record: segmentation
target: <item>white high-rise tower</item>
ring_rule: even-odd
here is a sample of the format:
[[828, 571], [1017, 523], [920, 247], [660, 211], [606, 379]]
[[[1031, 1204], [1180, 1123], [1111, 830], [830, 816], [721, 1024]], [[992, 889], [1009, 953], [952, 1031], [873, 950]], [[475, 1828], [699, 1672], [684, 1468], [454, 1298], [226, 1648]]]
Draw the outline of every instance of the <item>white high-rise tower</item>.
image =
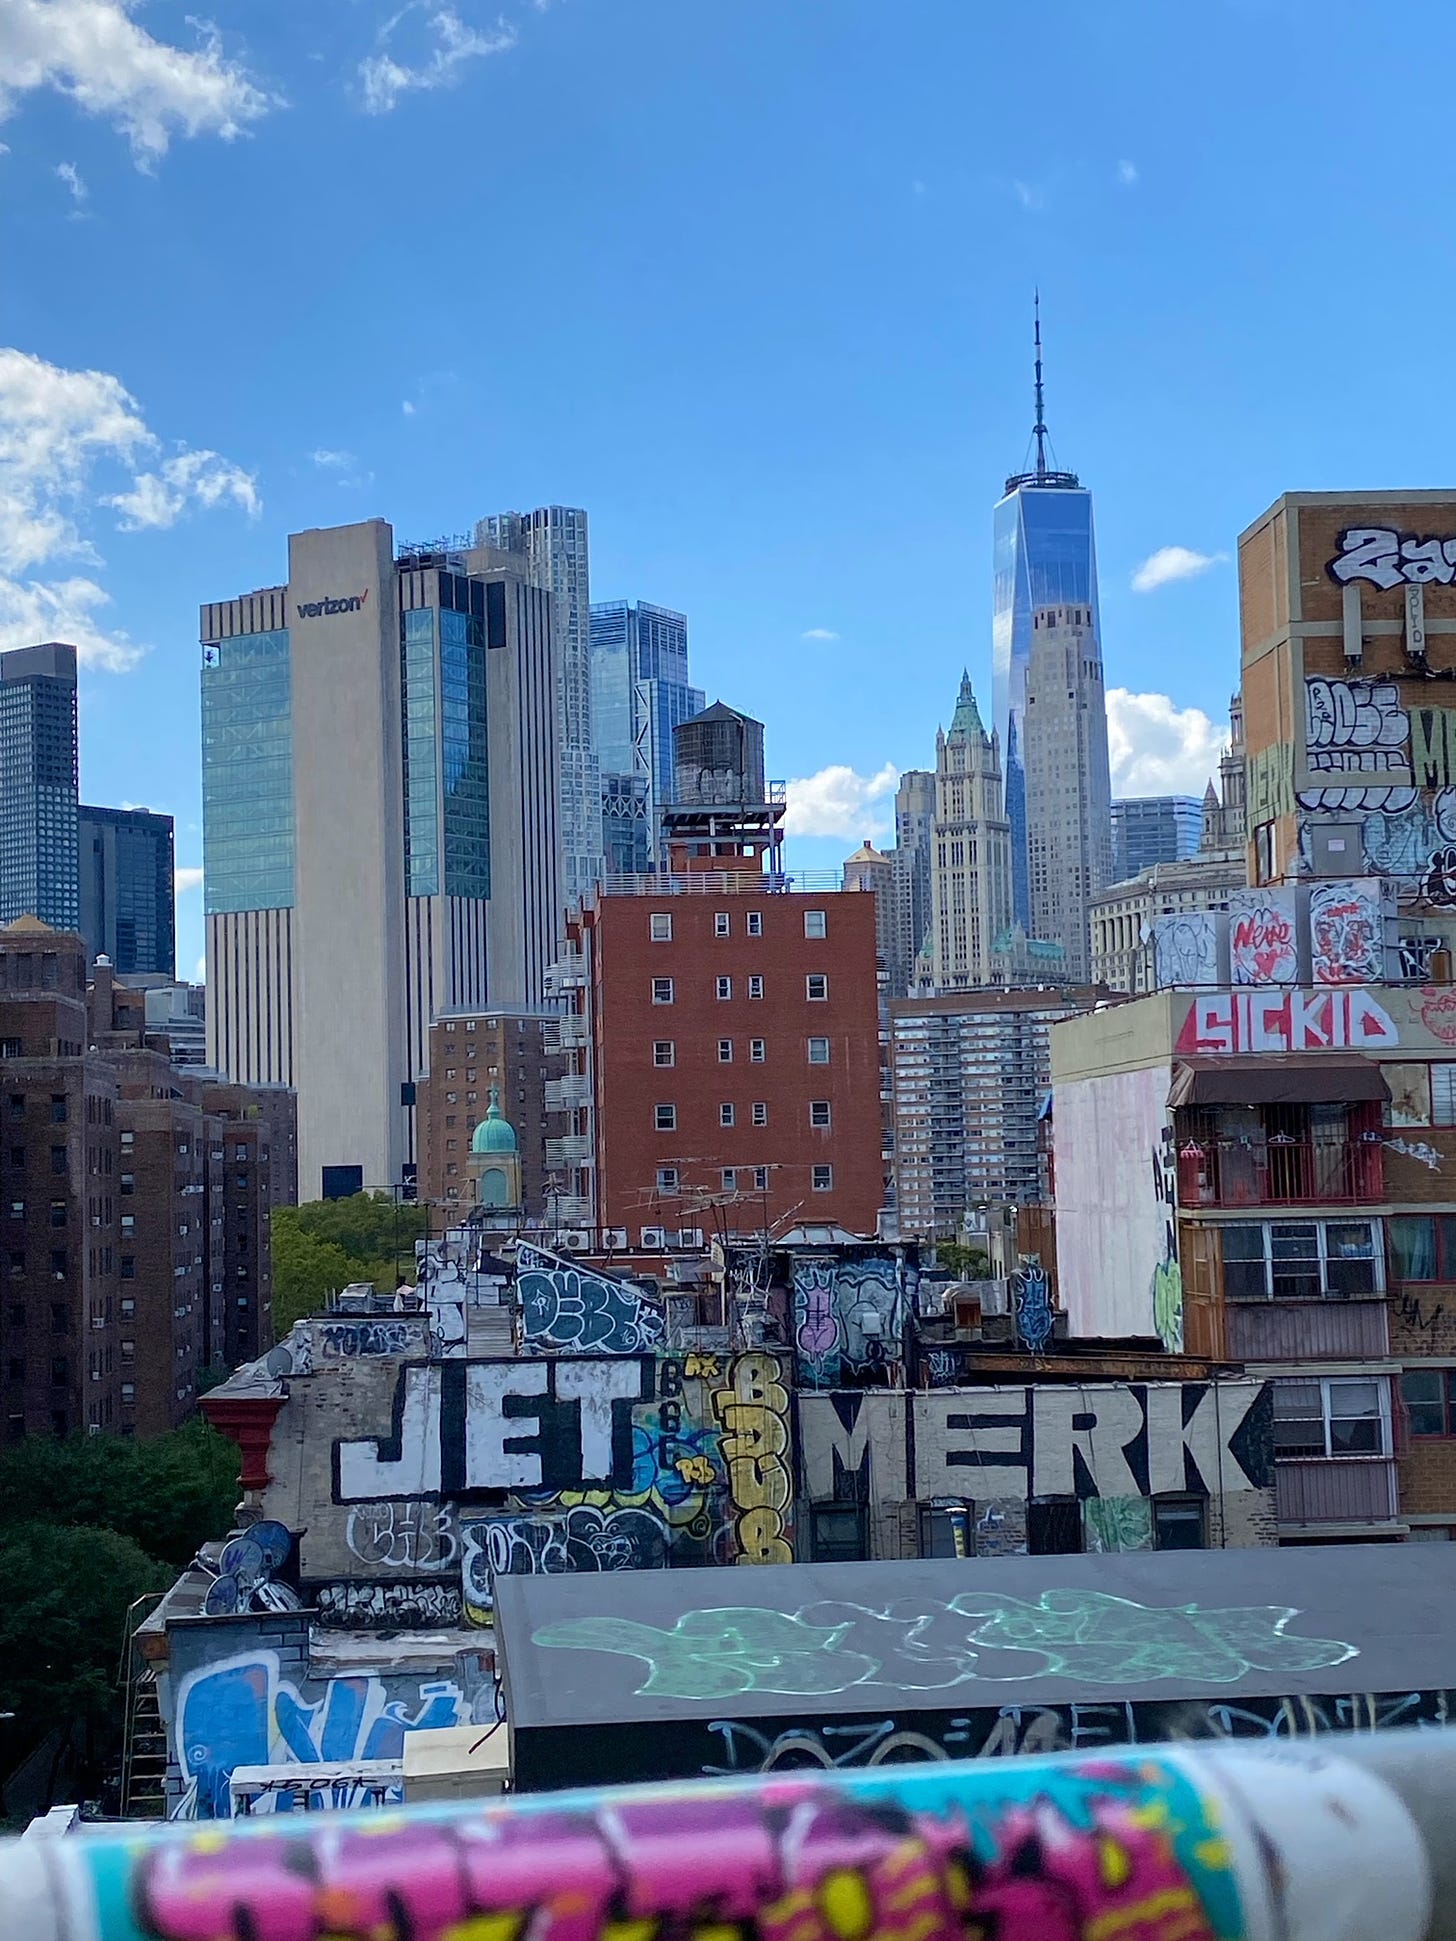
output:
[[932, 942], [934, 987], [938, 993], [973, 988], [992, 983], [992, 953], [996, 940], [1012, 923], [1011, 827], [1005, 811], [997, 738], [984, 730], [967, 672], [963, 677], [950, 730], [937, 733], [936, 806], [932, 855]]
[[1036, 938], [1062, 946], [1066, 976], [1075, 985], [1091, 980], [1089, 902], [1112, 878], [1111, 792], [1103, 669], [1093, 607], [1083, 603], [1038, 607], [1033, 614], [1025, 690], [1024, 761], [1028, 870], [1032, 925]]

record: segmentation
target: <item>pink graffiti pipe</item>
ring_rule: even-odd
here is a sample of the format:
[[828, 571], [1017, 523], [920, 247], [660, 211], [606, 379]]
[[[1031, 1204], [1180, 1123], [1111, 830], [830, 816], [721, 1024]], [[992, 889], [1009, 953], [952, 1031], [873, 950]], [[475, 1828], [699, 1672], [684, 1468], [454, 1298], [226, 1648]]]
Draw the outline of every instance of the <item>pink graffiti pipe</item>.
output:
[[253, 1821], [85, 1831], [0, 1844], [0, 1936], [5, 1941], [1372, 1941], [1451, 1941], [1456, 1923], [1439, 1918], [1456, 1815], [1456, 1734], [1382, 1735], [1410, 1752], [1332, 1756], [1306, 1748], [1161, 1748], [1135, 1754], [931, 1765], [547, 1795], [362, 1813], [283, 1814]]

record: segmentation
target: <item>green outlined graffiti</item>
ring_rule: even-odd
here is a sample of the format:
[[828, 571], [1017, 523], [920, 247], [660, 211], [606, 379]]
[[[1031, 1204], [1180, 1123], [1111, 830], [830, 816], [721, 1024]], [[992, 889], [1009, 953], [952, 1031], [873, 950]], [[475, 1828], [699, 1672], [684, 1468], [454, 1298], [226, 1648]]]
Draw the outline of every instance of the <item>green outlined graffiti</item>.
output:
[[1009, 1684], [1031, 1678], [1066, 1676], [1087, 1685], [1128, 1684], [1174, 1679], [1193, 1685], [1226, 1685], [1254, 1670], [1293, 1671], [1337, 1665], [1358, 1654], [1358, 1648], [1342, 1641], [1298, 1636], [1286, 1629], [1301, 1613], [1289, 1607], [1148, 1606], [1102, 1592], [1050, 1589], [1033, 1602], [991, 1592], [964, 1592], [944, 1605], [868, 1607], [824, 1601], [791, 1613], [753, 1606], [688, 1611], [669, 1629], [612, 1617], [570, 1619], [532, 1633], [537, 1646], [606, 1652], [638, 1658], [648, 1668], [637, 1694], [701, 1700], [757, 1691], [802, 1696], [838, 1694], [855, 1687], [933, 1691], [973, 1680]]

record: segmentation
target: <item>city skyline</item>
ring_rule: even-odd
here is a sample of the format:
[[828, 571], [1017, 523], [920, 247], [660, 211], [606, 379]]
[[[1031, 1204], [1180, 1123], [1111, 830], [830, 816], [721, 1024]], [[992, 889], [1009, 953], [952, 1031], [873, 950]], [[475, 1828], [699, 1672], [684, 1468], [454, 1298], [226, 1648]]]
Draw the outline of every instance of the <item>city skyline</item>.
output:
[[[406, 538], [457, 528], [488, 505], [576, 504], [592, 515], [596, 595], [652, 598], [691, 616], [697, 680], [778, 725], [777, 771], [813, 784], [795, 792], [789, 840], [812, 865], [889, 831], [895, 771], [923, 763], [946, 681], [965, 663], [986, 696], [991, 566], [984, 513], [1026, 442], [1025, 344], [1031, 289], [1042, 286], [1058, 454], [1096, 482], [1116, 792], [1198, 792], [1215, 762], [1236, 626], [1231, 554], [1239, 531], [1282, 486], [1441, 475], [1448, 406], [1408, 412], [1416, 347], [1372, 282], [1292, 361], [1280, 342], [1328, 258], [1327, 224], [1300, 230], [1291, 211], [1313, 194], [1318, 114], [1344, 114], [1338, 222], [1375, 233], [1392, 218], [1376, 199], [1389, 103], [1398, 98], [1415, 165], [1441, 161], [1430, 89], [1452, 24], [1433, 21], [1430, 70], [1397, 77], [1388, 52], [1356, 77], [1337, 49], [1350, 9], [1281, 4], [1262, 25], [1267, 60], [1249, 81], [1244, 9], [1220, 5], [1196, 26], [1161, 9], [1097, 16], [1055, 4], [1044, 28], [927, 0], [909, 36], [855, 0], [828, 15], [751, 4], [731, 22], [643, 0], [513, 11], [504, 45], [435, 61], [427, 17], [253, 18], [213, 56], [161, 14], [128, 24], [167, 82], [150, 105], [117, 80], [116, 106], [88, 114], [36, 70], [11, 100], [0, 241], [21, 271], [7, 287], [0, 424], [41, 430], [13, 449], [0, 645], [74, 636], [82, 647], [86, 799], [145, 802], [177, 819], [183, 967], [192, 972], [200, 937], [196, 699], [188, 671], [191, 608], [216, 587], [265, 584], [283, 533], [389, 510]], [[559, 220], [509, 219], [510, 275], [486, 251], [457, 264], [447, 295], [422, 305], [408, 277], [380, 275], [376, 250], [325, 247], [313, 224], [278, 219], [302, 181], [321, 210], [357, 191], [379, 236], [408, 232], [462, 170], [480, 122]], [[1293, 171], [1280, 197], [1262, 195], [1262, 165], [1212, 105], [1223, 91], [1286, 131]], [[225, 263], [265, 259], [293, 298], [271, 310], [215, 300]], [[1264, 275], [1271, 329], [1251, 333], [1226, 299]], [[1042, 108], [1033, 142], [1014, 84], [1035, 50]], [[1154, 83], [1196, 73], [1206, 85], [1190, 129], [1184, 87]], [[628, 127], [608, 105], [629, 82], [641, 110]], [[1298, 68], [1310, 86], [1291, 104], [1277, 77]], [[823, 129], [804, 123], [803, 99], [824, 103]]]

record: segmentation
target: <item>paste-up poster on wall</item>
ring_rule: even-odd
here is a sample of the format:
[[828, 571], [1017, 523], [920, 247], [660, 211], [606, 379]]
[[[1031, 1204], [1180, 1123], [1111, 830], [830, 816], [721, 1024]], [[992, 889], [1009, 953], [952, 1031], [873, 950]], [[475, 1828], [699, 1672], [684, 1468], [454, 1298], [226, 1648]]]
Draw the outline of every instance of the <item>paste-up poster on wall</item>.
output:
[[1380, 1069], [1389, 1086], [1391, 1095], [1387, 1122], [1391, 1127], [1424, 1126], [1431, 1124], [1431, 1101], [1430, 1068], [1426, 1063], [1396, 1064], [1383, 1064]]
[[1317, 985], [1362, 984], [1381, 981], [1384, 969], [1383, 914], [1379, 879], [1322, 881], [1311, 886], [1309, 908], [1312, 981]]
[[1230, 982], [1236, 986], [1291, 984], [1298, 982], [1298, 961], [1295, 895], [1293, 887], [1257, 887], [1231, 892], [1229, 903]]

